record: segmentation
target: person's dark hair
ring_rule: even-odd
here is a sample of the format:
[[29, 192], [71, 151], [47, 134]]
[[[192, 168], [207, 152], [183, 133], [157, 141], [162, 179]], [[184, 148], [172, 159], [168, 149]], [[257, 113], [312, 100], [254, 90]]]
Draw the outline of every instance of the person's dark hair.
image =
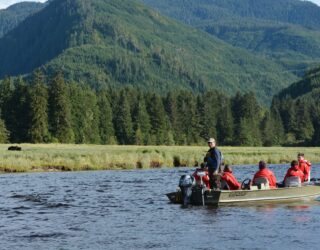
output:
[[299, 165], [298, 161], [294, 160], [291, 162], [291, 167], [293, 167], [297, 165]]
[[300, 156], [304, 157], [304, 153], [298, 153], [297, 157], [298, 156], [299, 157]]
[[261, 169], [265, 169], [266, 167], [267, 166], [265, 161], [260, 161], [259, 163], [259, 167], [260, 171]]
[[227, 172], [232, 172], [232, 167], [227, 164], [224, 166], [224, 170], [222, 171]]

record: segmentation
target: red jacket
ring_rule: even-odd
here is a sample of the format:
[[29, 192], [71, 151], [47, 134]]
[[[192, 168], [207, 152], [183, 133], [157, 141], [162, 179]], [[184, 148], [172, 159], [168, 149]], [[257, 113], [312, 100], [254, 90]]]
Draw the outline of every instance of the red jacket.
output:
[[226, 181], [231, 191], [232, 190], [236, 190], [240, 189], [241, 184], [237, 181], [236, 177], [234, 176], [232, 172], [223, 172], [223, 174], [221, 178], [221, 179]]
[[299, 167], [302, 172], [303, 172], [304, 176], [304, 181], [308, 181], [309, 175], [311, 168], [311, 163], [306, 160], [299, 160]]
[[204, 172], [207, 174], [202, 177], [203, 184], [204, 183], [208, 189], [210, 189], [209, 179], [208, 172], [209, 171], [205, 171], [202, 169], [196, 169], [196, 170], [193, 174], [193, 175], [195, 178], [197, 183], [201, 182], [200, 181], [200, 177], [197, 174], [197, 172]]
[[265, 168], [261, 170], [260, 170], [254, 175], [253, 182], [254, 182], [256, 178], [264, 177], [268, 179], [269, 182], [269, 186], [272, 187], [276, 187], [276, 178], [272, 171], [266, 168]]
[[287, 177], [295, 176], [299, 176], [301, 180], [302, 183], [304, 180], [304, 173], [300, 170], [298, 164], [297, 166], [291, 167], [287, 170], [286, 176], [284, 178], [284, 183]]

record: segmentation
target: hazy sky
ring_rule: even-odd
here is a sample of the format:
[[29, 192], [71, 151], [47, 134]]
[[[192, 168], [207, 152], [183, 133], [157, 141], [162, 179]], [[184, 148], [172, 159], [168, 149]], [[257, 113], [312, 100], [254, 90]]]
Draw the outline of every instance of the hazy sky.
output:
[[0, 0], [0, 9], [2, 9], [6, 8], [11, 5], [15, 3], [26, 1], [37, 2], [44, 2], [47, 0]]
[[[25, 1], [41, 2], [45, 2], [47, 0], [0, 0], [0, 9], [3, 9], [15, 3]], [[310, 1], [315, 3], [319, 5], [320, 7], [320, 0], [310, 0]]]

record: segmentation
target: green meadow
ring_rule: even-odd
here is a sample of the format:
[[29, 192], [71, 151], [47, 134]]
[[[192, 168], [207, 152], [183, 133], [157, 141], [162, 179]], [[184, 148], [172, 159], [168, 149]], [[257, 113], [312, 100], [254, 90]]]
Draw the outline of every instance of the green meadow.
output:
[[[200, 164], [207, 150], [207, 147], [193, 146], [138, 146], [82, 145], [58, 144], [24, 144], [18, 145], [23, 149], [20, 151], [8, 151], [8, 144], [0, 144], [0, 172], [7, 172], [71, 171], [92, 170], [105, 170], [128, 169], [135, 169], [139, 168], [143, 169], [167, 167], [182, 166], [192, 167]], [[257, 164], [258, 161], [263, 160], [269, 163], [280, 163], [285, 164], [296, 158], [297, 152], [304, 152], [307, 159], [314, 163], [320, 162], [320, 152], [319, 148], [274, 147], [219, 147], [223, 153], [226, 163], [234, 165], [251, 164]]]

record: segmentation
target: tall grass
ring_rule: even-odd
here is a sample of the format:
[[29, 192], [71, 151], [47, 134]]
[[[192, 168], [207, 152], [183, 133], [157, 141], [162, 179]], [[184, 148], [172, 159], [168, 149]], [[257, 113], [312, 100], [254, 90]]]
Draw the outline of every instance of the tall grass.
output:
[[[7, 172], [47, 171], [64, 171], [122, 169], [151, 168], [181, 166], [194, 166], [202, 162], [203, 158], [207, 151], [207, 147], [191, 146], [125, 146], [81, 145], [51, 144], [21, 144], [22, 151], [7, 151], [8, 145], [4, 144], [0, 144], [0, 172]], [[296, 158], [297, 153], [301, 152], [305, 153], [306, 158], [312, 162], [320, 162], [320, 152], [319, 148], [304, 148], [272, 147], [268, 148], [262, 147], [219, 147], [223, 153], [226, 163], [234, 165], [247, 164], [257, 164], [260, 160], [264, 160], [269, 163], [287, 163]]]

